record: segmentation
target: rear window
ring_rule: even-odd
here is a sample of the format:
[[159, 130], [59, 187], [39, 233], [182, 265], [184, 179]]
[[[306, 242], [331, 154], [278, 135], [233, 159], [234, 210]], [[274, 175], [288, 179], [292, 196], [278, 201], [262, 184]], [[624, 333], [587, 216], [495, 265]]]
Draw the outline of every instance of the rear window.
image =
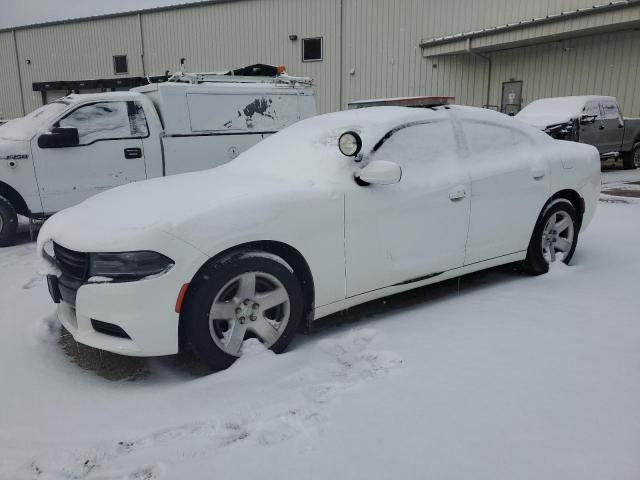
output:
[[258, 133], [273, 133], [299, 120], [298, 95], [233, 94], [187, 93], [187, 99], [192, 132], [248, 131]]
[[520, 146], [526, 146], [531, 144], [532, 140], [523, 133], [515, 129], [504, 126], [467, 120], [462, 120], [462, 126], [467, 142], [469, 150], [476, 153], [487, 152], [492, 152], [511, 149]]

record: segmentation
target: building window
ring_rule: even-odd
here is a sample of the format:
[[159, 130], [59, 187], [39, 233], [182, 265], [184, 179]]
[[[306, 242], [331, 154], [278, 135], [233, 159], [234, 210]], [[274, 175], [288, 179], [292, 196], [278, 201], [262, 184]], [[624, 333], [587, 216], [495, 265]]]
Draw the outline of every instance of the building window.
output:
[[126, 55], [117, 55], [113, 57], [114, 70], [114, 74], [119, 75], [128, 73], [128, 64]]
[[313, 38], [304, 38], [302, 41], [302, 50], [303, 62], [314, 62], [323, 60], [323, 37], [315, 37]]

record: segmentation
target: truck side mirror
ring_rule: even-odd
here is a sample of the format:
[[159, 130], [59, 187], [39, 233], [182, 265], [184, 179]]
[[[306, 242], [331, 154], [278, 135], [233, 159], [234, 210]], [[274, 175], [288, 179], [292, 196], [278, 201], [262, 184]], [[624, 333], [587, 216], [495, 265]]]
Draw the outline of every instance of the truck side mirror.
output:
[[38, 146], [41, 148], [56, 148], [76, 146], [79, 145], [79, 134], [77, 128], [65, 127], [53, 127], [50, 132], [40, 135], [38, 139]]

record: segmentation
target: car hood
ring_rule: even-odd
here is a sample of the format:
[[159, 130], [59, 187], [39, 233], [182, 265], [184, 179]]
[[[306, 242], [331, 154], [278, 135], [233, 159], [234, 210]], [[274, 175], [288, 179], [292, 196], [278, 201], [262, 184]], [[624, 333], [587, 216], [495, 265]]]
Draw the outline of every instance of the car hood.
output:
[[37, 134], [40, 125], [29, 118], [22, 117], [11, 120], [0, 126], [0, 140], [29, 141]]
[[47, 241], [54, 240], [71, 249], [90, 252], [107, 251], [120, 251], [138, 243], [147, 235], [152, 236], [162, 232], [189, 242], [189, 234], [202, 219], [214, 216], [224, 217], [225, 226], [229, 227], [229, 218], [237, 218], [241, 221], [241, 211], [264, 207], [267, 198], [286, 198], [290, 192], [290, 186], [283, 179], [263, 177], [233, 168], [228, 164], [215, 169], [178, 175], [134, 183], [112, 189], [97, 195], [78, 205], [58, 213], [45, 222], [38, 237], [38, 245], [40, 252]]
[[549, 126], [567, 123], [572, 121], [574, 118], [569, 114], [561, 112], [550, 112], [538, 115], [528, 114], [518, 114], [515, 118], [525, 123], [541, 130], [545, 130]]

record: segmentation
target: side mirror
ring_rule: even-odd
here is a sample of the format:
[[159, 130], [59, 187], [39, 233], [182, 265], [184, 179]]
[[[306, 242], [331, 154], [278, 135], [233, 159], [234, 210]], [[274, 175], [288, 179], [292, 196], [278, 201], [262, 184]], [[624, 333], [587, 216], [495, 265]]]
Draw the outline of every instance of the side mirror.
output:
[[582, 115], [580, 118], [580, 124], [584, 125], [589, 124], [593, 124], [595, 121], [597, 117], [596, 115]]
[[77, 128], [57, 127], [53, 127], [50, 132], [40, 135], [38, 139], [38, 146], [41, 148], [55, 148], [77, 146], [79, 143], [79, 134]]
[[402, 173], [401, 167], [397, 164], [393, 162], [382, 160], [374, 160], [369, 163], [360, 170], [357, 176], [358, 180], [366, 184], [383, 185], [389, 185], [398, 183], [401, 179]]

